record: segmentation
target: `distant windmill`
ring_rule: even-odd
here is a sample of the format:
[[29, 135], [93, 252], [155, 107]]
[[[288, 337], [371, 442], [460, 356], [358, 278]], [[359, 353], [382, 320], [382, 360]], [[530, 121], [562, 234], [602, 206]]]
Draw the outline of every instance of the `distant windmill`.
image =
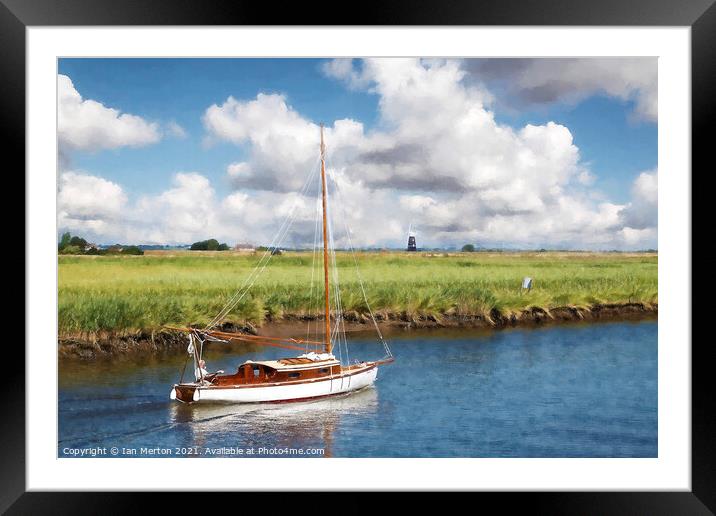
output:
[[408, 240], [407, 251], [409, 252], [413, 252], [417, 251], [416, 241], [415, 234], [412, 230], [412, 223], [409, 227], [408, 236]]

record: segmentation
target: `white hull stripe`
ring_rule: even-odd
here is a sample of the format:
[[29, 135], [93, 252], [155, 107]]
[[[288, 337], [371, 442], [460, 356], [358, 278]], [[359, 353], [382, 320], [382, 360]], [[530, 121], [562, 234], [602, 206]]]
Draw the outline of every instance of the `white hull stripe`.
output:
[[308, 382], [282, 385], [276, 384], [269, 386], [259, 386], [250, 388], [220, 387], [197, 387], [194, 393], [194, 402], [222, 402], [247, 403], [294, 400], [319, 397], [350, 392], [357, 390], [372, 384], [377, 376], [377, 367], [373, 367], [367, 370], [348, 376], [341, 376]]

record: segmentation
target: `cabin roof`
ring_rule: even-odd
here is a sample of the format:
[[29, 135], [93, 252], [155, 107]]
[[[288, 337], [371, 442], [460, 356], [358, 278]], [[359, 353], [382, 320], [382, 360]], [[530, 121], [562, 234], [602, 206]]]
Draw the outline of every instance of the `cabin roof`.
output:
[[331, 366], [340, 364], [340, 362], [333, 357], [321, 360], [314, 360], [307, 358], [284, 358], [276, 360], [269, 360], [257, 361], [247, 360], [244, 364], [254, 364], [261, 365], [278, 370], [300, 370]]

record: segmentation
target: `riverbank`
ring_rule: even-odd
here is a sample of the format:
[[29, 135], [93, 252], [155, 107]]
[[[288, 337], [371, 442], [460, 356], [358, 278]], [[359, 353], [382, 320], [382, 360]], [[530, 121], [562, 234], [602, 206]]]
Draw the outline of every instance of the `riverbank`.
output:
[[[494, 309], [487, 315], [480, 314], [468, 315], [449, 314], [421, 316], [416, 317], [406, 313], [378, 313], [376, 318], [381, 330], [389, 336], [391, 332], [431, 328], [467, 328], [499, 330], [514, 327], [527, 327], [582, 322], [595, 322], [632, 321], [658, 318], [658, 304], [623, 303], [619, 304], [597, 304], [587, 307], [557, 307], [547, 310], [535, 307], [517, 312], [503, 313]], [[60, 358], [90, 360], [124, 355], [176, 353], [187, 346], [186, 335], [180, 332], [162, 329], [153, 331], [117, 332], [111, 331], [70, 334], [61, 335], [58, 342], [58, 354]], [[280, 321], [270, 321], [259, 328], [249, 324], [242, 327], [226, 324], [223, 328], [229, 331], [242, 331], [253, 334], [283, 336], [305, 336], [306, 326], [309, 321], [306, 317], [284, 315]], [[346, 332], [362, 332], [374, 330], [372, 321], [361, 314], [348, 312], [346, 316]], [[251, 349], [251, 344], [234, 344]]]
[[[334, 284], [340, 283], [341, 310], [353, 332], [372, 327], [368, 305], [385, 331], [409, 328], [460, 326], [490, 328], [564, 321], [615, 320], [656, 314], [658, 303], [658, 254], [650, 253], [523, 252], [517, 253], [362, 252], [336, 252]], [[307, 322], [323, 315], [321, 263], [309, 252], [287, 252], [274, 257], [258, 277], [251, 276], [261, 256], [243, 253], [202, 253], [184, 252], [151, 254], [143, 256], [60, 256], [58, 260], [58, 328], [61, 355], [88, 357], [144, 351], [155, 353], [184, 346], [184, 338], [163, 331], [166, 326], [204, 327], [251, 277], [255, 282], [224, 319], [235, 327], [266, 334], [306, 335]], [[532, 278], [532, 289], [522, 289], [523, 278]]]

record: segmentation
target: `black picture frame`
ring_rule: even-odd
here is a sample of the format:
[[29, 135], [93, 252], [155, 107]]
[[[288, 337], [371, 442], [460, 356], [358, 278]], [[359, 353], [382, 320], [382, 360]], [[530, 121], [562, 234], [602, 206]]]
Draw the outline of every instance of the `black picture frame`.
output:
[[[516, 0], [468, 1], [364, 1], [348, 10], [334, 4], [329, 9], [316, 3], [295, 2], [278, 4], [241, 0], [158, 0], [144, 1], [122, 0], [0, 0], [0, 66], [4, 92], [0, 97], [5, 153], [19, 168], [25, 165], [25, 29], [30, 26], [147, 25], [423, 25], [684, 26], [692, 27], [692, 168], [706, 167], [707, 151], [713, 146], [708, 129], [716, 111], [716, 6], [713, 0], [599, 0], [520, 1]], [[566, 514], [709, 514], [716, 510], [716, 429], [709, 386], [714, 363], [709, 339], [692, 344], [692, 492], [530, 493], [483, 494], [500, 504], [502, 511], [524, 506], [537, 513]], [[145, 502], [128, 493], [89, 493], [25, 492], [25, 363], [6, 374], [3, 384], [3, 415], [0, 419], [2, 457], [0, 468], [0, 509], [10, 514], [79, 513], [124, 513]], [[207, 502], [190, 493], [163, 495], [162, 503], [181, 503], [184, 512], [194, 505], [205, 507]], [[211, 506], [216, 502], [215, 495], [211, 495]], [[24, 354], [15, 356], [24, 363]], [[707, 194], [703, 191], [692, 198]]]

